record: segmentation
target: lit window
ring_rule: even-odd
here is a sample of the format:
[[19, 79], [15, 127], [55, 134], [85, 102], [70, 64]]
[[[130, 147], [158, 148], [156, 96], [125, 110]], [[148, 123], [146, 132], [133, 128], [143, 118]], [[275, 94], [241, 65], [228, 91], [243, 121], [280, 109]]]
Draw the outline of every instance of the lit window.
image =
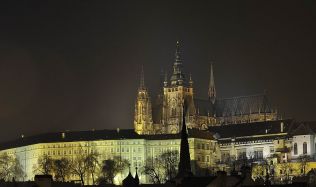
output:
[[294, 143], [294, 155], [297, 155], [298, 154], [297, 143]]
[[307, 154], [307, 143], [305, 141], [303, 144], [303, 154]]

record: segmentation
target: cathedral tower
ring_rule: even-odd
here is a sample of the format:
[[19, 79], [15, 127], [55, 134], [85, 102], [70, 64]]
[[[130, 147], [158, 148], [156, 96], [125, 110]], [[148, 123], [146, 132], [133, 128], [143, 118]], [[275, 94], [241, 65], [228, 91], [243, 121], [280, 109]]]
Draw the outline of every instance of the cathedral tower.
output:
[[135, 105], [134, 127], [136, 133], [141, 134], [152, 134], [153, 132], [152, 110], [152, 108], [149, 93], [146, 87], [145, 88], [144, 77], [144, 72], [142, 67], [141, 74], [140, 85], [138, 89], [137, 97]]
[[[172, 74], [170, 78], [170, 82], [168, 82], [167, 77], [164, 82], [164, 86], [163, 91], [164, 91], [163, 112], [163, 118], [162, 123], [163, 121], [164, 132], [169, 133], [176, 133], [180, 132], [181, 128], [183, 112], [183, 103], [184, 99], [188, 104], [189, 102], [188, 118], [194, 114], [193, 93], [193, 81], [190, 79], [188, 82], [183, 71], [182, 60], [180, 56], [180, 45], [178, 41], [176, 44], [175, 61], [173, 65], [173, 70]], [[188, 122], [192, 122], [192, 119], [189, 119]]]

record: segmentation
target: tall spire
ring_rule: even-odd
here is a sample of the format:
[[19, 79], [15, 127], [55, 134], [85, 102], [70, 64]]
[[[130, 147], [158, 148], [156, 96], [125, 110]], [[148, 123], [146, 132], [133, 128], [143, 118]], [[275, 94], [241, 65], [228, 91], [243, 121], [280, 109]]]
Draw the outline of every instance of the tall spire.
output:
[[176, 43], [175, 61], [175, 63], [181, 63], [180, 54], [180, 45], [178, 40]]
[[140, 84], [139, 89], [141, 90], [145, 90], [144, 75], [144, 71], [143, 66], [142, 64], [141, 69]]
[[213, 63], [211, 63], [210, 70], [210, 78], [209, 82], [208, 95], [209, 99], [213, 104], [215, 103], [216, 95], [215, 83], [214, 79], [213, 68]]
[[191, 176], [193, 175], [191, 171], [190, 157], [189, 148], [188, 137], [186, 124], [185, 119], [188, 107], [186, 101], [184, 101], [183, 106], [183, 116], [181, 134], [180, 156], [180, 159], [178, 173], [177, 178], [181, 178]]
[[173, 65], [173, 71], [170, 81], [171, 79], [171, 85], [182, 85], [184, 82], [184, 78], [185, 80], [184, 74], [182, 70], [182, 61], [180, 55], [180, 44], [178, 40], [176, 43], [176, 44], [175, 61]]
[[168, 76], [167, 72], [165, 72], [164, 77], [164, 87], [167, 87], [168, 85], [168, 81], [167, 78], [168, 80]]

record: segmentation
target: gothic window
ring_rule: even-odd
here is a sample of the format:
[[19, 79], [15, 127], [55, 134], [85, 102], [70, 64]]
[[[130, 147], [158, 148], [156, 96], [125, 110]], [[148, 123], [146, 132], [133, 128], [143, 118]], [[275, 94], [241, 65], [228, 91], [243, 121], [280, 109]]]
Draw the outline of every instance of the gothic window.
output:
[[176, 110], [177, 109], [173, 108], [171, 110], [171, 115], [174, 116], [176, 115]]
[[303, 154], [307, 154], [307, 143], [305, 141], [303, 144]]
[[298, 151], [297, 147], [297, 143], [294, 143], [294, 155], [297, 155]]

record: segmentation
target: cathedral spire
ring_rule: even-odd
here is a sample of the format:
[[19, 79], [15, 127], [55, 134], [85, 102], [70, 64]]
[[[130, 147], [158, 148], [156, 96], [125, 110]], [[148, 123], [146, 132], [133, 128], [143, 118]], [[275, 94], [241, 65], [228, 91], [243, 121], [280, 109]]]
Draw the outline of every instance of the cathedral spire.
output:
[[180, 45], [178, 40], [176, 43], [175, 61], [175, 63], [181, 63], [180, 54]]
[[210, 71], [210, 78], [209, 82], [208, 95], [209, 99], [213, 104], [215, 103], [216, 95], [215, 83], [214, 78], [213, 69], [213, 65], [211, 62]]
[[141, 68], [140, 83], [139, 90], [145, 90], [145, 84], [144, 81], [145, 83], [144, 78], [144, 71], [143, 66], [142, 64]]
[[175, 61], [173, 65], [173, 71], [170, 81], [171, 79], [171, 85], [175, 86], [176, 85], [182, 85], [184, 83], [185, 79], [184, 74], [182, 68], [182, 61], [180, 55], [180, 44], [178, 40], [176, 44]]

